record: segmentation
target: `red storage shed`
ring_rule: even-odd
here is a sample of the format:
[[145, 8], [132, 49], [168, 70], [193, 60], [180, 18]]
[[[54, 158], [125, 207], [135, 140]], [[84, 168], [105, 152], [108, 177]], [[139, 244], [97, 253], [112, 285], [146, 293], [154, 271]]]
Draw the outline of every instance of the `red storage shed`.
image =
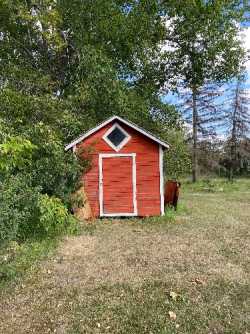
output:
[[89, 146], [93, 147], [92, 153], [92, 165], [89, 171], [83, 175], [83, 182], [85, 191], [94, 217], [131, 216], [155, 216], [164, 214], [164, 190], [163, 167], [163, 150], [169, 147], [169, 145], [142, 128], [118, 116], [113, 116], [107, 120], [87, 132], [66, 146], [66, 150], [72, 149], [74, 152], [80, 148]]

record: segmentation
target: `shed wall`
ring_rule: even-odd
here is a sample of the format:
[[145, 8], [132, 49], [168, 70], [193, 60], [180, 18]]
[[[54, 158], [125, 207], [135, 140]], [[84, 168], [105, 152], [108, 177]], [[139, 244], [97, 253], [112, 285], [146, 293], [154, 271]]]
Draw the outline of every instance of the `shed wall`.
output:
[[[121, 153], [136, 153], [136, 180], [138, 216], [152, 216], [161, 214], [160, 195], [160, 183], [159, 160], [159, 145], [128, 126], [117, 122], [126, 130], [131, 137], [130, 141], [118, 152]], [[100, 153], [116, 153], [102, 138], [108, 129], [116, 122], [112, 122], [101, 129], [77, 145], [77, 148], [89, 146], [89, 145], [93, 146], [92, 161], [92, 167], [83, 177], [84, 186], [91, 206], [93, 215], [98, 218], [99, 214], [99, 170], [98, 159]]]

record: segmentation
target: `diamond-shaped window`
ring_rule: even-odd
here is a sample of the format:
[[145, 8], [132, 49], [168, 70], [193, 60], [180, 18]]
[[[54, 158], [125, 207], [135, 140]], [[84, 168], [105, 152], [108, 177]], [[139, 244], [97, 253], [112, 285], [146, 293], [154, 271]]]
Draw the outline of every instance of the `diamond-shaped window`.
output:
[[120, 145], [122, 141], [126, 138], [126, 136], [117, 126], [107, 137], [112, 144], [117, 147], [118, 146]]
[[112, 128], [108, 130], [108, 132], [104, 135], [104, 139], [114, 150], [118, 151], [129, 141], [130, 137], [128, 133], [117, 124], [115, 124]]

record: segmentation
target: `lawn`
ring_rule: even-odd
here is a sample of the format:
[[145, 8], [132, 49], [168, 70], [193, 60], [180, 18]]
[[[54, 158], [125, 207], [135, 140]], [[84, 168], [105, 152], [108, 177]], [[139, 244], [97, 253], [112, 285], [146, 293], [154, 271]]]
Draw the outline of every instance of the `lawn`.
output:
[[4, 286], [0, 291], [0, 333], [64, 333], [68, 334], [93, 333], [124, 333], [171, 334], [175, 333], [208, 334], [246, 334], [250, 332], [250, 241], [249, 229], [250, 217], [250, 181], [242, 180], [232, 185], [215, 181], [198, 183], [195, 187], [190, 184], [183, 184], [179, 209], [177, 213], [168, 212], [166, 217], [156, 218], [121, 220], [103, 220], [90, 224], [83, 224], [80, 235], [63, 239], [56, 250], [33, 264], [31, 269], [18, 279]]

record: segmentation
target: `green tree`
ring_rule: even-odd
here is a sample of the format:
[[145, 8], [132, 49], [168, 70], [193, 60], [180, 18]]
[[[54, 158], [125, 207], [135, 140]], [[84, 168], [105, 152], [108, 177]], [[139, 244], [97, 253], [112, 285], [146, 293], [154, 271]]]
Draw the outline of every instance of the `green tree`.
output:
[[160, 100], [159, 91], [158, 68], [154, 65], [160, 50], [159, 42], [164, 34], [157, 0], [141, 1], [96, 0], [96, 1], [64, 0], [53, 2], [46, 0], [37, 2], [29, 1], [2, 1], [0, 3], [1, 14], [0, 27], [1, 34], [0, 45], [0, 64], [2, 88], [0, 92], [0, 113], [5, 120], [11, 118], [11, 125], [22, 134], [26, 125], [43, 122], [59, 131], [63, 141], [67, 142], [83, 131], [113, 114], [124, 116], [152, 130], [157, 131], [154, 121], [157, 117], [158, 111], [162, 110], [168, 123], [173, 121], [177, 118], [169, 107]]
[[165, 38], [165, 50], [164, 54], [165, 60], [164, 78], [169, 86], [175, 87], [177, 91], [180, 85], [191, 92], [192, 98], [192, 122], [193, 132], [192, 165], [192, 176], [194, 183], [197, 178], [197, 169], [198, 127], [199, 117], [197, 105], [197, 99], [201, 88], [209, 83], [222, 83], [232, 78], [240, 72], [243, 59], [245, 55], [239, 36], [240, 28], [240, 23], [243, 19], [246, 7], [242, 1], [234, 0], [220, 0], [216, 1], [210, 0], [206, 1], [202, 0], [192, 1], [175, 1], [173, 0], [163, 5], [165, 23], [166, 27]]
[[165, 169], [165, 177], [170, 178], [177, 179], [181, 177], [181, 176], [185, 176], [189, 174], [191, 170], [191, 163], [190, 154], [187, 146], [184, 139], [184, 133], [180, 130], [169, 130], [167, 136], [170, 147], [166, 152], [164, 161]]
[[13, 173], [13, 170], [21, 170], [31, 163], [33, 154], [36, 146], [32, 144], [29, 140], [18, 137], [11, 137], [2, 144], [0, 144], [0, 175], [11, 172]]

